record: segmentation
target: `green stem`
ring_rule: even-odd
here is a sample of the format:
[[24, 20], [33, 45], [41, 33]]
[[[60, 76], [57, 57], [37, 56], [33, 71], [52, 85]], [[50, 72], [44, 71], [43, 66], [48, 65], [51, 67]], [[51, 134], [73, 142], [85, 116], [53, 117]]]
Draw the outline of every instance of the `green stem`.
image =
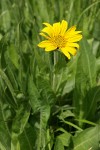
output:
[[57, 63], [58, 59], [57, 51], [54, 51], [54, 67]]
[[55, 67], [57, 63], [58, 58], [57, 51], [54, 51], [54, 67], [53, 80], [53, 89], [55, 89], [56, 83], [56, 78], [55, 71]]

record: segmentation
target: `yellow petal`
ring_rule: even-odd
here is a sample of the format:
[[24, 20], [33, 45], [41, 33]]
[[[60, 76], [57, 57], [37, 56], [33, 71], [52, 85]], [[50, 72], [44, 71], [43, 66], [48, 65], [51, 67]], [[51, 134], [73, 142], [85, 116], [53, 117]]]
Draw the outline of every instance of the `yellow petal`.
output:
[[75, 34], [76, 26], [72, 26], [72, 27], [68, 29], [68, 30], [65, 34], [66, 38], [70, 38], [69, 37], [74, 35]]
[[39, 33], [39, 34], [47, 39], [51, 38], [43, 33]]
[[74, 32], [76, 30], [76, 26], [73, 26], [67, 30], [66, 34], [70, 32]]
[[57, 49], [57, 47], [52, 45], [53, 44], [49, 45], [45, 48], [45, 51], [52, 51]]
[[83, 32], [81, 31], [72, 31], [74, 32], [69, 32], [65, 34], [65, 38], [68, 39], [68, 38], [72, 38], [77, 35], [79, 35], [79, 33]]
[[76, 30], [76, 26], [73, 26], [70, 28], [69, 29], [65, 34], [66, 38], [68, 38], [73, 37], [73, 36], [78, 34], [82, 32], [83, 31], [74, 31]]
[[61, 33], [60, 31], [61, 35], [64, 35], [67, 29], [68, 25], [67, 21], [63, 20], [62, 19], [61, 26]]
[[66, 47], [62, 48], [61, 49], [61, 50], [68, 59], [72, 58], [71, 57], [66, 48]]
[[78, 34], [70, 38], [68, 38], [68, 42], [77, 42], [81, 40], [82, 39], [82, 35], [80, 34]]
[[52, 44], [51, 43], [49, 40], [45, 40], [41, 42], [38, 44], [38, 47], [44, 48]]
[[82, 33], [82, 31], [75, 31], [75, 35], [76, 34]]
[[44, 32], [48, 34], [49, 36], [53, 36], [54, 32], [53, 34], [53, 28], [48, 27], [44, 27], [46, 28], [43, 28], [42, 32]]
[[56, 23], [54, 23], [53, 26], [53, 30], [55, 34], [53, 35], [57, 36], [58, 36], [58, 35], [60, 32], [60, 22]]
[[52, 28], [52, 24], [51, 26], [49, 23], [42, 23], [46, 26]]
[[76, 55], [77, 51], [75, 48], [70, 47], [66, 47], [66, 48], [70, 54], [75, 55]]
[[66, 46], [73, 47], [75, 47], [79, 49], [79, 44], [75, 43], [71, 43], [67, 42]]

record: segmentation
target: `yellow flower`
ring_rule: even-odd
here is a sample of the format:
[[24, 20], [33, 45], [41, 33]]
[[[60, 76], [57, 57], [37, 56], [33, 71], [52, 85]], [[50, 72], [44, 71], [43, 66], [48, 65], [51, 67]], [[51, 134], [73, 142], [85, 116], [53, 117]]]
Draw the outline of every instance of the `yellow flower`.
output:
[[50, 51], [57, 50], [59, 49], [63, 54], [64, 52], [64, 55], [68, 57], [69, 60], [71, 57], [71, 55], [75, 55], [77, 51], [76, 48], [79, 49], [79, 45], [76, 42], [80, 41], [82, 38], [81, 31], [74, 31], [76, 30], [76, 26], [73, 26], [67, 30], [68, 26], [68, 23], [64, 20], [63, 19], [61, 23], [59, 22], [55, 23], [52, 25], [51, 25], [48, 23], [42, 23], [47, 27], [44, 27], [40, 34], [42, 36], [46, 38], [47, 39], [43, 41], [38, 44], [39, 47], [44, 48], [45, 48], [45, 51]]

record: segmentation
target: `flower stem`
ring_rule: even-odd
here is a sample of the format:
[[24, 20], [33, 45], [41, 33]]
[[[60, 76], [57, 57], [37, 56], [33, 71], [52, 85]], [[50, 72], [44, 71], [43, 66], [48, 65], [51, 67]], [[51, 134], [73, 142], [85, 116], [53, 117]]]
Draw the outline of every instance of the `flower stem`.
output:
[[57, 51], [54, 51], [54, 67], [57, 63], [58, 58]]
[[55, 67], [57, 63], [58, 59], [57, 51], [54, 51], [54, 66], [53, 79], [53, 89], [55, 89], [56, 85], [56, 78], [55, 71]]

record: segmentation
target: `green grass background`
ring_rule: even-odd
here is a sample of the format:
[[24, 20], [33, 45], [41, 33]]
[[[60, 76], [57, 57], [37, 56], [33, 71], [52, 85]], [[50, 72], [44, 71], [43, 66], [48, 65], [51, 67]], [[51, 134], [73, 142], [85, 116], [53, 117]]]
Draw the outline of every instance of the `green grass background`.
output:
[[[19, 0], [0, 0], [0, 150], [91, 150], [100, 150], [100, 0]], [[42, 39], [39, 35], [39, 33], [43, 27], [43, 22], [52, 23], [64, 20], [68, 21], [69, 27], [73, 25], [77, 25], [77, 30], [82, 30], [83, 38], [80, 43], [80, 49], [75, 57], [73, 57], [70, 61], [62, 54], [58, 52], [52, 52], [48, 53], [36, 46]]]

